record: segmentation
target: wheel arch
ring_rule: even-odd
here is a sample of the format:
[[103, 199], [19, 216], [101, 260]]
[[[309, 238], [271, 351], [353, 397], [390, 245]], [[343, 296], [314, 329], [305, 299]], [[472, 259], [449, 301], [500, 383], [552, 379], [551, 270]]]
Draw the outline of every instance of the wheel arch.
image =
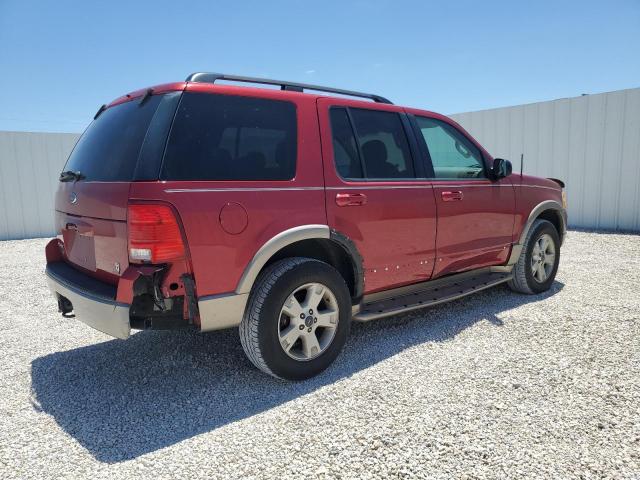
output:
[[259, 274], [267, 267], [276, 261], [290, 257], [303, 257], [312, 258], [325, 262], [337, 269], [345, 280], [349, 289], [353, 304], [358, 303], [362, 297], [364, 277], [363, 272], [362, 259], [353, 241], [343, 234], [324, 225], [305, 225], [286, 230], [273, 237], [260, 248], [244, 271], [236, 289], [236, 294], [245, 294], [250, 292]]
[[541, 212], [535, 219], [543, 219], [548, 221], [552, 223], [556, 229], [560, 238], [561, 243], [563, 242], [566, 230], [565, 221], [561, 210], [549, 208]]
[[518, 242], [512, 246], [511, 254], [507, 262], [507, 267], [510, 268], [516, 264], [522, 252], [528, 233], [536, 219], [544, 219], [550, 221], [557, 229], [561, 244], [563, 243], [566, 233], [566, 228], [567, 220], [566, 211], [559, 202], [552, 200], [547, 200], [538, 204], [532, 209], [519, 237]]
[[546, 200], [535, 206], [530, 213], [521, 233], [518, 243], [522, 245], [526, 238], [529, 231], [535, 220], [540, 219], [544, 219], [549, 221], [555, 226], [562, 243], [566, 232], [566, 214], [565, 210], [560, 203], [554, 200]]

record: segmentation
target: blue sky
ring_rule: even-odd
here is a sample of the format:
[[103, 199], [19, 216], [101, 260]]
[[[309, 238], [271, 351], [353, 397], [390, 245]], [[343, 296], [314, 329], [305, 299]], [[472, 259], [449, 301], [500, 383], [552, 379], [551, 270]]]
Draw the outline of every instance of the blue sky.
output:
[[128, 91], [159, 83], [182, 80], [192, 71], [213, 71], [287, 79], [378, 93], [397, 103], [448, 113], [461, 112], [640, 86], [640, 0], [580, 1], [395, 1], [391, 0], [306, 2], [302, 1], [169, 2], [119, 1], [48, 1], [0, 0], [0, 130], [61, 131], [82, 132], [99, 106]]

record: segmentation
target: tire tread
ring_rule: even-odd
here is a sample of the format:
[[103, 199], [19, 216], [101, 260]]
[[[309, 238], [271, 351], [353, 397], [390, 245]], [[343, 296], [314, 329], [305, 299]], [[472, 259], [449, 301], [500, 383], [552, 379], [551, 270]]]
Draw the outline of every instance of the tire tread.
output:
[[250, 295], [245, 313], [239, 327], [240, 340], [245, 353], [253, 365], [262, 371], [276, 378], [283, 378], [276, 374], [269, 368], [262, 355], [259, 344], [259, 338], [258, 327], [260, 319], [260, 314], [264, 304], [273, 287], [278, 279], [287, 272], [306, 262], [314, 262], [323, 263], [317, 260], [303, 257], [291, 257], [275, 262], [264, 270], [260, 275]]
[[528, 232], [524, 242], [521, 254], [517, 262], [514, 266], [512, 271], [513, 275], [511, 280], [508, 281], [508, 285], [512, 290], [521, 293], [531, 295], [537, 293], [532, 290], [527, 281], [526, 276], [526, 264], [527, 252], [533, 235], [537, 230], [539, 225], [544, 224], [548, 224], [555, 229], [552, 223], [543, 219], [536, 219], [531, 226]]

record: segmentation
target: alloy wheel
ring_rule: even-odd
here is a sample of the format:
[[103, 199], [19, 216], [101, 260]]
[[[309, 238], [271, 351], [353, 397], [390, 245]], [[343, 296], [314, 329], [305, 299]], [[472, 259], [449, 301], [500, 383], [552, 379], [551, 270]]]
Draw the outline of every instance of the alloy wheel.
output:
[[339, 318], [339, 309], [337, 300], [333, 292], [325, 285], [318, 283], [308, 283], [297, 288], [287, 297], [281, 310], [278, 325], [278, 340], [285, 353], [292, 358], [299, 361], [308, 361], [317, 357], [327, 349], [333, 340], [337, 329]]
[[531, 259], [531, 269], [533, 278], [539, 283], [543, 283], [548, 279], [552, 272], [555, 264], [556, 254], [555, 245], [551, 236], [545, 233], [538, 238], [534, 244]]

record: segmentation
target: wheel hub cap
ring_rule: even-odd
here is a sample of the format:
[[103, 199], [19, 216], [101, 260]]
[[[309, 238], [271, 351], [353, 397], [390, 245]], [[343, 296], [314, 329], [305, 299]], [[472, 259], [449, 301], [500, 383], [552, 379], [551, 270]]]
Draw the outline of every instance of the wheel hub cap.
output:
[[552, 238], [549, 234], [542, 234], [534, 244], [531, 257], [531, 270], [534, 280], [539, 283], [544, 283], [550, 276], [555, 266], [555, 245]]
[[336, 332], [339, 318], [338, 304], [335, 295], [327, 286], [319, 283], [310, 283], [301, 286], [296, 289], [287, 297], [281, 310], [278, 325], [278, 336], [281, 346], [287, 355], [298, 361], [307, 361], [317, 357], [327, 349], [332, 342]]

